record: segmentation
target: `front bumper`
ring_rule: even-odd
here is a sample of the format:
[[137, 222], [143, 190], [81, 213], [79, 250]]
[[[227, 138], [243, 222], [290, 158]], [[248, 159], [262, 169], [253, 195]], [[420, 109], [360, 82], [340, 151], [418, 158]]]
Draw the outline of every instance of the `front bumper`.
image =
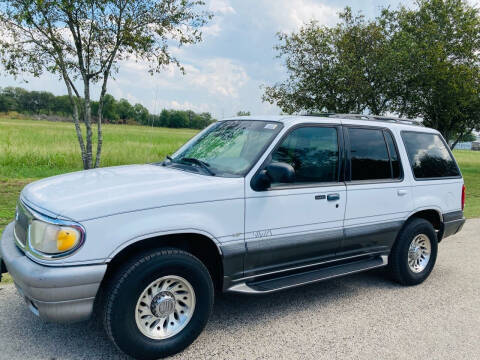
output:
[[73, 266], [52, 267], [39, 265], [24, 255], [16, 246], [13, 233], [13, 221], [5, 228], [0, 241], [0, 257], [5, 264], [8, 271], [12, 277], [19, 292], [25, 300], [29, 308], [34, 314], [47, 321], [58, 322], [75, 322], [88, 319], [92, 315], [94, 301], [107, 267], [106, 265]]

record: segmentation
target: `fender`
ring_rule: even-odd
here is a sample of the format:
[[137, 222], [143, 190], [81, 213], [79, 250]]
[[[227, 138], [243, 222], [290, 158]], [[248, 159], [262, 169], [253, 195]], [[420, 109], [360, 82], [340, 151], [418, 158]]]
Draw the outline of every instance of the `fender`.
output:
[[423, 207], [419, 207], [413, 210], [405, 217], [405, 221], [407, 220], [415, 214], [421, 211], [429, 210], [433, 210], [437, 212], [439, 216], [441, 222], [443, 222], [443, 212], [440, 207], [436, 206], [425, 206]]
[[116, 248], [107, 258], [107, 263], [111, 260], [119, 253], [124, 249], [133, 244], [140, 241], [151, 238], [156, 237], [170, 235], [193, 234], [191, 233], [202, 235], [212, 240], [215, 244], [220, 255], [223, 257], [223, 253], [220, 246], [221, 246], [220, 242], [211, 234], [207, 232], [198, 229], [190, 228], [184, 228], [182, 229], [176, 229], [154, 232], [141, 235], [126, 241]]

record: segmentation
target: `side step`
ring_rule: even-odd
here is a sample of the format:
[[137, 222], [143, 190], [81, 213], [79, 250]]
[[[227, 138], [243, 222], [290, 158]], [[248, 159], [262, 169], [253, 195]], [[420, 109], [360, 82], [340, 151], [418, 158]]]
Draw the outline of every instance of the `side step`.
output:
[[377, 268], [384, 266], [388, 264], [388, 256], [379, 256], [374, 258], [337, 265], [284, 276], [277, 277], [272, 279], [241, 283], [231, 287], [228, 291], [232, 292], [247, 293], [267, 293], [281, 290], [302, 285], [321, 281], [342, 276]]

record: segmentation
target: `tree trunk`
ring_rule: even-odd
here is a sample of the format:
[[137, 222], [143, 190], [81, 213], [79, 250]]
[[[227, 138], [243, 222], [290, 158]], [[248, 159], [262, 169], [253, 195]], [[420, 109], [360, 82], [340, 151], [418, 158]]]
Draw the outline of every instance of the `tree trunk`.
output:
[[108, 74], [104, 74], [104, 78], [103, 82], [100, 96], [99, 101], [97, 119], [97, 133], [98, 133], [96, 158], [95, 161], [95, 168], [99, 167], [100, 166], [102, 146], [103, 142], [102, 128], [103, 108], [104, 97], [106, 93], [106, 89], [108, 77]]
[[87, 161], [85, 145], [80, 125], [78, 106], [77, 102], [73, 94], [72, 89], [69, 78], [64, 69], [62, 72], [65, 83], [67, 87], [67, 90], [69, 97], [73, 110], [73, 119], [77, 136], [78, 141], [80, 146], [82, 161], [84, 169], [87, 168]]
[[457, 138], [452, 144], [450, 147], [451, 150], [453, 150], [460, 140], [462, 138], [467, 135], [471, 134], [473, 132], [473, 128], [470, 129], [466, 131], [468, 132], [462, 133], [457, 137]]
[[84, 164], [84, 169], [89, 169], [93, 168], [92, 140], [91, 117], [90, 91], [89, 82], [90, 82], [86, 75], [84, 77], [84, 119], [86, 130], [86, 164]]

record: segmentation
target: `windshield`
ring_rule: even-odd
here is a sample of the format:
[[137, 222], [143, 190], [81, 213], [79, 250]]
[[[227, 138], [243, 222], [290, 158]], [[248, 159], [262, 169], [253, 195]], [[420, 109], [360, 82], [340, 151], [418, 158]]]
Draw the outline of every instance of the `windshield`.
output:
[[222, 176], [244, 176], [250, 169], [256, 161], [282, 128], [282, 124], [277, 122], [244, 120], [229, 120], [215, 123], [197, 138], [190, 143], [183, 147], [168, 160], [165, 165], [188, 167], [192, 167], [206, 174]]

